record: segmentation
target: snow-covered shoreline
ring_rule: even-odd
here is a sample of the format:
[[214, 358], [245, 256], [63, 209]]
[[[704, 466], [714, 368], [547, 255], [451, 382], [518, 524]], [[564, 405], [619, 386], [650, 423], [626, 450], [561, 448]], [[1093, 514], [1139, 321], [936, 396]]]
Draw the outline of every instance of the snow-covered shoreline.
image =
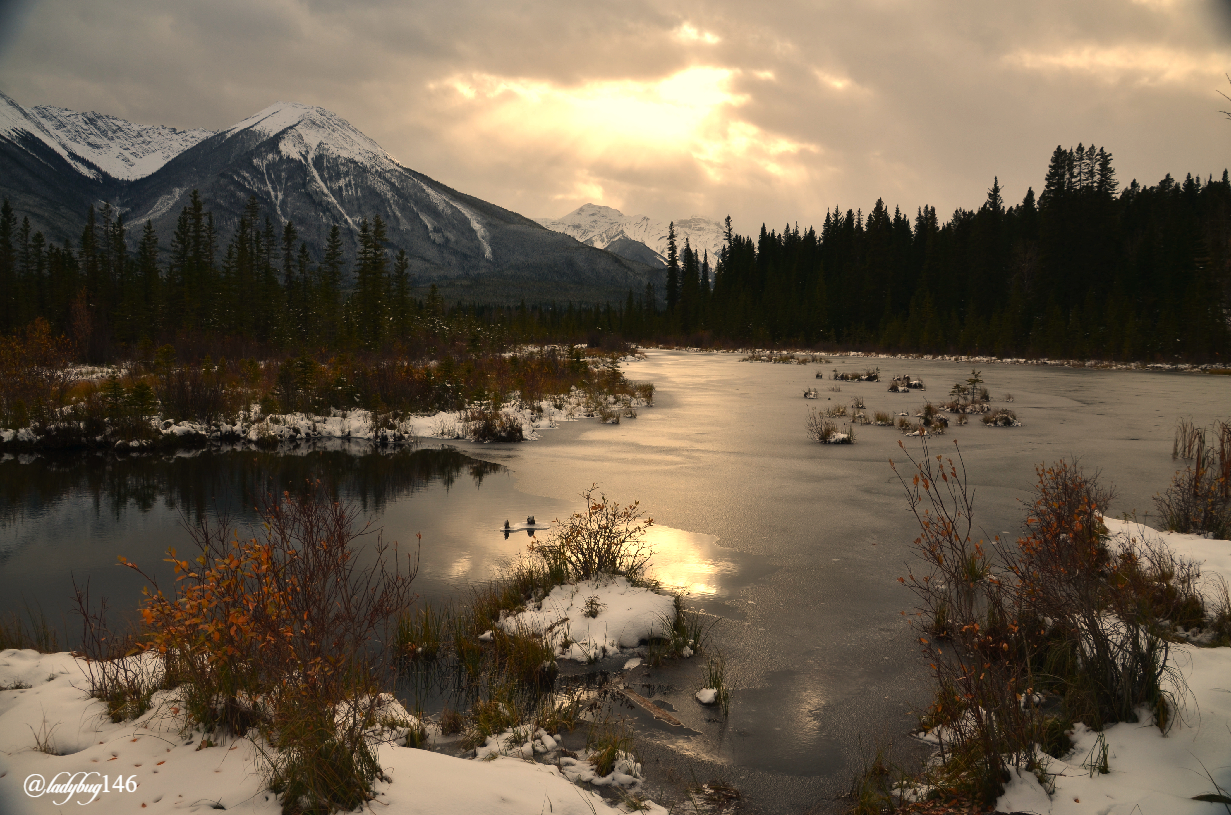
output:
[[[244, 738], [205, 734], [186, 725], [175, 690], [156, 691], [150, 710], [134, 720], [112, 723], [103, 702], [90, 697], [86, 663], [72, 653], [40, 654], [33, 650], [0, 651], [0, 811], [8, 815], [40, 815], [87, 802], [93, 812], [177, 811], [202, 812], [220, 809], [277, 814], [282, 806], [262, 773], [261, 751], [271, 749], [254, 731]], [[543, 811], [573, 815], [628, 812], [596, 791], [607, 786], [635, 792], [641, 782], [641, 768], [631, 754], [620, 753], [608, 775], [600, 776], [585, 754], [565, 751], [558, 738], [540, 728], [516, 728], [491, 736], [467, 757], [452, 756], [458, 737], [443, 737], [437, 725], [424, 722], [428, 746], [442, 746], [444, 753], [404, 746], [413, 716], [389, 697], [370, 735], [385, 776], [376, 782], [371, 807], [401, 813], [481, 813], [517, 815]], [[616, 577], [559, 587], [544, 600], [542, 608], [506, 619], [510, 627], [531, 627], [561, 612], [593, 624], [584, 636], [580, 624], [571, 630], [584, 645], [631, 649], [665, 623], [674, 599]], [[579, 605], [593, 597], [598, 615], [587, 617]], [[642, 800], [643, 811], [665, 815], [665, 808]], [[585, 648], [563, 654], [562, 658], [586, 659]], [[559, 600], [577, 598], [578, 608]]]
[[[412, 445], [423, 439], [460, 440], [471, 439], [467, 411], [439, 411], [428, 415], [376, 414], [366, 409], [332, 410], [327, 414], [295, 413], [265, 415], [256, 407], [235, 417], [233, 424], [224, 420], [212, 423], [150, 419], [152, 438], [133, 440], [112, 437], [110, 431], [86, 437], [78, 422], [64, 422], [44, 437], [30, 428], [0, 430], [0, 454], [39, 452], [56, 448], [107, 450], [123, 453], [140, 453], [228, 444], [275, 447], [279, 445], [330, 440], [365, 442], [382, 446]], [[505, 420], [520, 426], [524, 442], [540, 439], [540, 432], [556, 428], [560, 422], [576, 421], [596, 415], [586, 407], [580, 393], [531, 403], [512, 400], [498, 408]], [[633, 409], [646, 407], [641, 400], [634, 400]], [[67, 445], [61, 441], [65, 436], [71, 440]]]
[[[153, 709], [136, 720], [111, 723], [102, 702], [87, 696], [88, 682], [79, 660], [70, 653], [42, 654], [27, 650], [0, 651], [0, 700], [0, 811], [8, 815], [44, 815], [88, 804], [94, 813], [239, 811], [275, 815], [282, 807], [260, 772], [259, 743], [250, 738], [205, 737], [198, 731], [185, 729], [171, 690], [156, 693]], [[590, 789], [569, 779], [590, 781], [577, 759], [561, 757], [556, 765], [523, 757], [522, 751], [481, 750], [482, 759], [467, 759], [396, 744], [397, 727], [379, 737], [378, 755], [386, 778], [377, 782], [371, 807], [398, 813], [506, 813], [510, 815], [544, 811], [574, 815], [625, 812]], [[46, 791], [47, 785], [72, 783], [81, 791]], [[34, 744], [45, 735], [54, 753], [39, 752]], [[649, 812], [666, 813], [664, 809], [648, 802]], [[34, 785], [42, 782], [44, 791], [36, 797]]]
[[[1101, 734], [1080, 726], [1073, 733], [1075, 748], [1064, 760], [1052, 759], [1047, 772], [1054, 775], [1055, 790], [1049, 797], [1032, 773], [1015, 771], [1004, 795], [997, 801], [996, 811], [1059, 815], [1159, 814], [1178, 815], [1213, 815], [1228, 811], [1222, 802], [1193, 800], [1195, 796], [1231, 791], [1231, 647], [1209, 648], [1179, 643], [1172, 645], [1171, 660], [1183, 682], [1174, 690], [1178, 716], [1165, 735], [1153, 724], [1147, 711], [1138, 723], [1120, 723], [1107, 727]], [[1160, 532], [1131, 521], [1104, 519], [1111, 535], [1163, 541], [1175, 554], [1199, 563], [1204, 580], [1231, 579], [1231, 542], [1205, 538], [1199, 535]], [[1109, 773], [1092, 772], [1088, 766], [1101, 754], [1100, 735], [1106, 742]]]
[[710, 348], [662, 346], [644, 346], [664, 350], [673, 350], [694, 353], [721, 354], [765, 357], [754, 361], [771, 362], [773, 357], [788, 357], [809, 358], [798, 364], [812, 364], [812, 357], [822, 357], [826, 360], [840, 359], [951, 362], [965, 364], [993, 365], [998, 364], [1025, 366], [1060, 367], [1080, 369], [1154, 372], [1181, 372], [1200, 373], [1230, 370], [1227, 364], [1201, 363], [1170, 363], [1135, 361], [1127, 362], [1093, 359], [1011, 358], [981, 355], [941, 354], [924, 354], [848, 351], [820, 351], [812, 349]]

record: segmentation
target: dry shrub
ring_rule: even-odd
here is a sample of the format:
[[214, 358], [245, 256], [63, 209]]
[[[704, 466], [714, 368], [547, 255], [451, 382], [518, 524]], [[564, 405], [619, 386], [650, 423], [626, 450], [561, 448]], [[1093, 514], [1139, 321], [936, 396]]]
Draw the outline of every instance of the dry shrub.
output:
[[27, 326], [22, 334], [9, 337], [0, 337], [0, 426], [16, 426], [15, 419], [22, 418], [27, 422], [36, 405], [51, 407], [62, 404], [73, 381], [68, 370], [74, 351], [73, 343], [66, 337], [53, 335], [50, 324], [44, 319], [38, 318]]
[[104, 702], [111, 722], [118, 722], [139, 717], [150, 709], [152, 695], [163, 683], [164, 673], [160, 664], [146, 657], [141, 643], [132, 631], [114, 632], [108, 622], [108, 603], [103, 597], [96, 608], [90, 601], [88, 580], [85, 586], [78, 586], [74, 580], [76, 611], [82, 622], [81, 651], [90, 696]]
[[222, 376], [215, 371], [193, 366], [173, 369], [160, 376], [155, 390], [165, 417], [177, 420], [193, 420], [208, 424], [216, 422], [231, 408], [238, 408], [238, 403], [230, 405], [224, 384]]
[[996, 427], [1010, 427], [1019, 426], [1015, 412], [1011, 410], [1002, 408], [992, 412], [985, 413], [981, 420], [984, 425]]
[[221, 729], [242, 735], [255, 725], [273, 748], [263, 753], [264, 768], [287, 813], [353, 809], [367, 799], [380, 769], [365, 732], [373, 724], [384, 680], [378, 647], [391, 618], [409, 605], [416, 564], [376, 537], [372, 555], [361, 566], [359, 540], [373, 532], [368, 525], [359, 525], [353, 506], [334, 501], [317, 482], [303, 495], [266, 496], [259, 508], [263, 523], [256, 536], [242, 541], [224, 520], [214, 525], [205, 520], [188, 529], [200, 552], [191, 562], [170, 552], [177, 584], [169, 597], [142, 571], [150, 585], [141, 611], [145, 627], [144, 646], [160, 655], [168, 679], [177, 683], [189, 722], [209, 732]]
[[1107, 544], [1101, 517], [1113, 495], [1079, 468], [1062, 461], [1051, 467], [1039, 467], [1035, 501], [1027, 520], [1028, 534], [1018, 541], [1018, 552], [1008, 552], [1010, 567], [1018, 581], [1017, 590], [1030, 619], [1029, 627], [1044, 629], [1049, 640], [1046, 658], [1060, 655], [1079, 667], [1067, 680], [1070, 709], [1093, 727], [1119, 721], [1136, 721], [1136, 709], [1144, 704], [1160, 712], [1159, 724], [1166, 719], [1159, 706], [1165, 704], [1163, 681], [1167, 671], [1168, 643], [1156, 627], [1156, 593], [1167, 570], [1164, 551], [1127, 546], [1116, 557]]
[[937, 773], [937, 783], [955, 786], [990, 803], [1000, 793], [1006, 763], [1043, 773], [1037, 745], [1056, 756], [1067, 750], [1066, 730], [1078, 719], [1095, 728], [1117, 721], [1135, 721], [1138, 708], [1149, 707], [1161, 729], [1170, 721], [1169, 683], [1179, 681], [1170, 670], [1168, 644], [1157, 622], [1161, 614], [1191, 615], [1196, 570], [1161, 549], [1126, 543], [1113, 552], [1100, 519], [1111, 496], [1079, 468], [1064, 462], [1040, 468], [1025, 535], [1013, 543], [995, 537], [989, 545], [973, 537], [974, 500], [959, 450], [953, 458], [931, 456], [925, 440], [922, 458], [910, 457], [910, 477], [898, 473], [922, 533], [914, 542], [917, 565], [902, 579], [919, 601], [913, 623], [936, 678], [936, 697], [924, 725], [939, 728], [944, 763]]
[[507, 415], [496, 406], [477, 406], [466, 410], [463, 419], [468, 437], [475, 441], [486, 442], [519, 442], [524, 440], [524, 430], [519, 420]]
[[1225, 646], [1231, 645], [1231, 591], [1225, 578], [1216, 574], [1212, 582], [1213, 584], [1207, 595], [1209, 608], [1206, 623], [1215, 635], [1212, 645]]
[[818, 411], [811, 408], [806, 419], [806, 428], [810, 439], [818, 443], [827, 444], [843, 443], [847, 444], [855, 442], [853, 429], [848, 426], [845, 433], [840, 432], [835, 422], [831, 421], [826, 417], [832, 415], [830, 411]]
[[621, 575], [635, 581], [643, 579], [652, 551], [644, 539], [644, 534], [653, 524], [653, 518], [645, 518], [638, 502], [623, 506], [609, 499], [601, 492], [595, 497], [598, 488], [596, 484], [580, 493], [586, 505], [584, 512], [576, 512], [563, 522], [555, 521], [546, 541], [542, 543], [531, 543], [529, 548], [532, 555], [543, 563], [547, 572], [563, 574], [570, 580], [587, 580], [600, 574]]

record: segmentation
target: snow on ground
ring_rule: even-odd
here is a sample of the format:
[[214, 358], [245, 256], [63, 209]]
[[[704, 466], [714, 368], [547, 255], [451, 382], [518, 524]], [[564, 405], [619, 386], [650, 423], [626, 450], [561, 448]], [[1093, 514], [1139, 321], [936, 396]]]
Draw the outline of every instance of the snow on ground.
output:
[[[751, 348], [725, 349], [697, 348], [680, 346], [670, 349], [692, 352], [732, 354], [740, 354], [749, 357], [748, 361], [772, 362], [773, 358], [797, 355], [808, 358], [821, 357], [821, 362], [841, 358], [900, 360], [943, 361], [979, 364], [1004, 364], [1055, 367], [1085, 368], [1107, 370], [1160, 371], [1166, 372], [1187, 371], [1195, 372], [1226, 369], [1225, 363], [1212, 364], [1123, 362], [1093, 359], [1012, 358], [974, 355], [888, 353], [853, 351], [830, 351], [820, 352], [813, 349], [798, 349], [794, 350]], [[796, 360], [801, 364], [816, 360]]]
[[[212, 425], [189, 421], [152, 420], [163, 436], [218, 438], [224, 440], [238, 438], [253, 442], [267, 441], [286, 442], [327, 439], [405, 442], [425, 438], [452, 440], [469, 438], [465, 412], [441, 411], [433, 414], [392, 416], [387, 414], [374, 416], [372, 412], [360, 409], [343, 411], [334, 409], [327, 415], [302, 413], [262, 415], [258, 406], [235, 417], [235, 424], [222, 421]], [[501, 413], [522, 426], [525, 440], [537, 440], [539, 431], [553, 429], [562, 421], [575, 421], [588, 415], [579, 394], [530, 404], [512, 400], [500, 408]], [[0, 429], [0, 445], [12, 443], [34, 444], [39, 438], [30, 427], [20, 430]], [[145, 442], [121, 442], [116, 443], [116, 448], [138, 450], [152, 445]], [[641, 400], [634, 400], [634, 408], [645, 407]]]
[[632, 648], [654, 636], [667, 636], [674, 616], [674, 597], [631, 585], [625, 577], [604, 577], [556, 587], [534, 608], [503, 618], [500, 624], [506, 631], [527, 630], [543, 632], [551, 646], [562, 658], [580, 661], [593, 661], [623, 649]]
[[[87, 697], [88, 683], [80, 662], [69, 653], [41, 654], [27, 650], [5, 650], [0, 657], [0, 711], [0, 811], [8, 815], [46, 815], [88, 805], [90, 813], [207, 812], [222, 809], [277, 815], [281, 806], [262, 780], [256, 744], [248, 739], [221, 739], [219, 745], [206, 747], [199, 732], [185, 731], [171, 692], [158, 692], [153, 710], [133, 722], [111, 723], [101, 702]], [[390, 781], [378, 782], [371, 810], [404, 813], [474, 813], [478, 815], [522, 815], [539, 812], [590, 815], [623, 812], [592, 792], [569, 781], [570, 776], [584, 776], [584, 766], [562, 759], [563, 768], [489, 751], [486, 760], [470, 760], [396, 745], [389, 739], [379, 747], [380, 761]], [[36, 775], [46, 784], [81, 784], [83, 791], [33, 794]], [[53, 753], [38, 752], [34, 745], [46, 733]], [[651, 804], [650, 812], [666, 814], [663, 808]], [[552, 738], [540, 732], [538, 743]], [[626, 764], [621, 770], [640, 770]]]
[[[997, 811], [1032, 813], [1039, 815], [1153, 815], [1213, 815], [1228, 812], [1225, 804], [1192, 800], [1194, 796], [1216, 793], [1215, 784], [1231, 794], [1231, 648], [1204, 648], [1185, 644], [1173, 646], [1171, 658], [1187, 685], [1178, 693], [1181, 715], [1166, 735], [1150, 723], [1149, 712], [1142, 712], [1140, 723], [1119, 723], [1104, 729], [1110, 773], [1092, 775], [1087, 766], [1097, 751], [1099, 734], [1080, 726], [1074, 736], [1076, 749], [1063, 761], [1053, 759], [1049, 771], [1056, 774], [1054, 794], [1048, 797], [1034, 776], [1026, 772], [1014, 777], [997, 803]], [[1231, 542], [1204, 538], [1198, 535], [1159, 532], [1137, 523], [1104, 519], [1111, 534], [1165, 542], [1175, 553], [1199, 562], [1205, 579], [1220, 575], [1231, 582]]]

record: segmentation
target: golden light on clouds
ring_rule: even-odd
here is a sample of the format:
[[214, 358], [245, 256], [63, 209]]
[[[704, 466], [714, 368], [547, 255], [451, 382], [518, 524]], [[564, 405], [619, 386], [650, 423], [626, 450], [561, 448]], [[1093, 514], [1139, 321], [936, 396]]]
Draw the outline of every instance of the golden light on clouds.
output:
[[[497, 143], [513, 150], [571, 152], [570, 163], [581, 168], [595, 164], [651, 172], [663, 166], [692, 163], [711, 181], [723, 181], [752, 173], [780, 178], [803, 173], [790, 159], [816, 147], [764, 131], [738, 114], [751, 97], [732, 88], [737, 72], [728, 68], [694, 66], [661, 78], [645, 80], [604, 80], [571, 85], [485, 74], [458, 75], [434, 86], [436, 90], [454, 91], [456, 102], [469, 110], [465, 125], [469, 134], [480, 136], [491, 150]], [[557, 196], [602, 199], [602, 184], [587, 171], [576, 174], [569, 189], [557, 191]]]
[[1128, 45], [1112, 46], [1086, 45], [1053, 52], [1036, 52], [1021, 50], [1004, 57], [1008, 64], [1030, 71], [1051, 72], [1063, 71], [1084, 73], [1108, 82], [1131, 80], [1140, 85], [1180, 83], [1198, 76], [1220, 77], [1229, 58], [1227, 53], [1201, 53], [1165, 47], [1148, 47]]
[[451, 79], [447, 84], [475, 105], [481, 118], [507, 131], [527, 137], [551, 132], [564, 139], [584, 139], [599, 151], [614, 143], [646, 142], [672, 146], [700, 131], [725, 106], [738, 106], [747, 99], [730, 91], [731, 69], [694, 67], [659, 80], [643, 81], [634, 80], [596, 81], [573, 87], [538, 81], [478, 74]]
[[672, 32], [675, 38], [683, 42], [698, 42], [711, 45], [721, 42], [721, 38], [712, 33], [699, 30], [689, 23], [682, 24]]
[[837, 91], [843, 91], [859, 89], [859, 86], [848, 77], [836, 75], [819, 69], [814, 69], [813, 73], [822, 85]]

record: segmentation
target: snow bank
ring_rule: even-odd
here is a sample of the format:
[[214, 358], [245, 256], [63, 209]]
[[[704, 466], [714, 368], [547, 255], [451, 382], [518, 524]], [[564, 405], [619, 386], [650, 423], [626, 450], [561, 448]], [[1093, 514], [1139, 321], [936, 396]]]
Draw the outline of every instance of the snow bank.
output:
[[[88, 811], [96, 815], [112, 813], [226, 810], [277, 815], [282, 807], [266, 788], [258, 767], [256, 743], [247, 739], [222, 739], [219, 745], [206, 747], [200, 733], [185, 730], [170, 692], [157, 693], [153, 710], [133, 722], [111, 723], [101, 702], [86, 697], [86, 680], [80, 662], [68, 653], [46, 654], [8, 649], [0, 657], [0, 711], [0, 811], [8, 815], [37, 815], [73, 809], [94, 799]], [[572, 783], [568, 778], [585, 774], [571, 762], [565, 769], [497, 754], [482, 762], [394, 745], [395, 732], [379, 748], [380, 762], [390, 780], [377, 783], [374, 809], [399, 813], [473, 813], [477, 815], [518, 815], [543, 811], [573, 815], [612, 814], [622, 812], [597, 795]], [[31, 796], [24, 791], [36, 774], [50, 784], [61, 773], [56, 783], [78, 783], [85, 791]], [[35, 751], [36, 734], [48, 734], [56, 755]], [[665, 814], [666, 810], [650, 803], [650, 812]]]
[[506, 631], [527, 630], [543, 633], [549, 643], [562, 658], [580, 661], [593, 661], [624, 648], [632, 648], [654, 636], [667, 636], [674, 616], [674, 597], [631, 585], [625, 577], [604, 577], [556, 587], [534, 608], [502, 618], [500, 624]]

